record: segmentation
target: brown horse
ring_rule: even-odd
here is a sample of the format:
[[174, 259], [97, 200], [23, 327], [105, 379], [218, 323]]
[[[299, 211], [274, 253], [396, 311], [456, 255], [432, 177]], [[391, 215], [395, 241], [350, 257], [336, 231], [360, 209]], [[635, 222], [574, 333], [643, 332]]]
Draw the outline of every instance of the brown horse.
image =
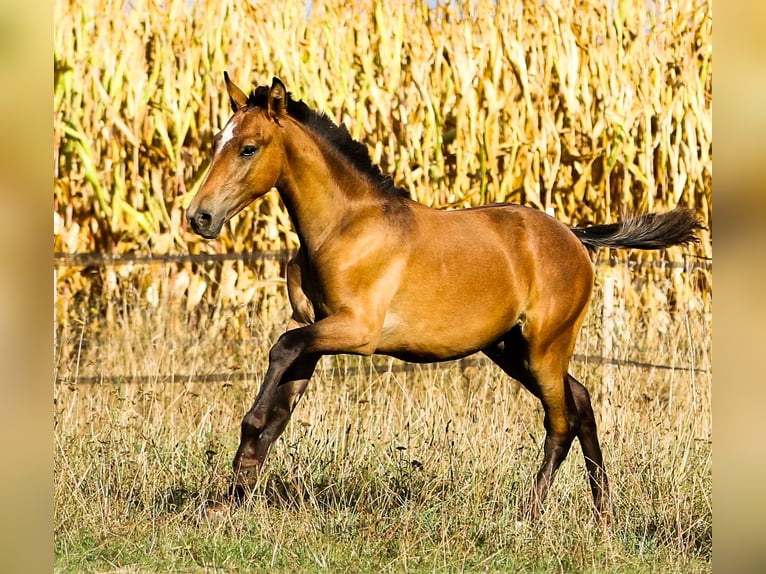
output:
[[537, 397], [544, 407], [544, 457], [524, 513], [536, 517], [558, 467], [565, 458], [575, 437], [580, 440], [597, 515], [610, 514], [611, 501], [589, 393], [567, 370], [591, 294], [595, 272], [586, 245], [654, 249], [695, 241], [695, 231], [703, 227], [688, 209], [640, 216], [621, 223], [570, 229], [543, 212], [523, 206], [507, 204], [452, 211], [436, 210], [412, 200], [373, 164], [365, 147], [351, 138], [347, 130], [292, 98], [278, 78], [247, 95], [224, 74], [233, 114], [215, 140], [211, 167], [185, 215], [194, 231], [206, 238], [217, 238], [224, 222], [274, 187], [280, 193], [300, 240], [300, 248], [287, 268], [287, 285], [293, 313], [287, 330], [270, 350], [268, 368], [256, 400], [242, 421], [240, 444], [234, 460], [235, 491], [253, 484], [272, 443], [282, 433], [322, 354], [384, 354], [415, 362], [433, 362], [460, 358], [481, 351]]

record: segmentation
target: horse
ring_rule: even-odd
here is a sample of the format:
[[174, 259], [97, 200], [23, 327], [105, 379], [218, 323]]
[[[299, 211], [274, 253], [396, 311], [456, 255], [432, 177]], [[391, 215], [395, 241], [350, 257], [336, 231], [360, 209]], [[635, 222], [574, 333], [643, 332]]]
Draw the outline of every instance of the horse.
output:
[[458, 359], [481, 351], [543, 403], [545, 434], [543, 460], [522, 509], [524, 518], [537, 519], [557, 470], [567, 456], [574, 439], [578, 437], [583, 453], [596, 516], [600, 519], [614, 513], [589, 390], [567, 371], [577, 335], [590, 301], [595, 272], [590, 251], [598, 247], [657, 249], [698, 241], [697, 230], [705, 228], [691, 210], [679, 208], [660, 214], [633, 215], [618, 223], [570, 228], [541, 210], [516, 204], [500, 204], [453, 210], [435, 209], [413, 200], [373, 163], [365, 145], [353, 139], [345, 126], [293, 98], [279, 78], [246, 94], [223, 73], [233, 115], [215, 137], [211, 164], [185, 215], [193, 232], [207, 239], [216, 238], [227, 220], [275, 187], [280, 195], [299, 239], [299, 248], [286, 267], [286, 283], [292, 314], [286, 330], [269, 350], [267, 370], [255, 400], [241, 422], [241, 438], [233, 462], [234, 478], [230, 493], [253, 487], [272, 444], [283, 432], [321, 357], [329, 354], [386, 355], [412, 362], [434, 362]]

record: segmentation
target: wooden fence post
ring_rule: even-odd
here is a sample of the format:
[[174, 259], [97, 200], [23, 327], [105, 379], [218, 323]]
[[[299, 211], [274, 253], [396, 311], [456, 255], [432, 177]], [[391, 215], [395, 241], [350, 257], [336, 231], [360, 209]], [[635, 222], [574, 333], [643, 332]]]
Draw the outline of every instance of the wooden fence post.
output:
[[[614, 303], [615, 281], [614, 273], [610, 270], [605, 276], [602, 288], [603, 294], [602, 323], [602, 356], [606, 358], [613, 358], [614, 310]], [[605, 394], [606, 394], [610, 403], [614, 388], [614, 365], [605, 362], [602, 369], [603, 385]]]

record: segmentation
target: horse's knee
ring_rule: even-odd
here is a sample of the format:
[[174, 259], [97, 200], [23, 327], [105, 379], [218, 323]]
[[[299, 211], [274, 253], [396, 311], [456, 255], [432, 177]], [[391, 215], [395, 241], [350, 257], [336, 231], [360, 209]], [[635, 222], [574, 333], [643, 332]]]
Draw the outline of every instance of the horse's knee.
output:
[[295, 381], [279, 386], [269, 410], [256, 408], [251, 409], [242, 420], [242, 439], [256, 440], [260, 442], [273, 442], [281, 433], [290, 417], [295, 406], [305, 389], [307, 381]]
[[269, 364], [280, 364], [285, 363], [289, 365], [293, 363], [301, 354], [305, 343], [304, 338], [301, 334], [301, 329], [295, 329], [297, 330], [287, 331], [281, 335], [277, 341], [271, 348], [269, 352]]
[[243, 417], [241, 424], [241, 429], [242, 439], [258, 439], [266, 425], [266, 415], [263, 411], [252, 409]]

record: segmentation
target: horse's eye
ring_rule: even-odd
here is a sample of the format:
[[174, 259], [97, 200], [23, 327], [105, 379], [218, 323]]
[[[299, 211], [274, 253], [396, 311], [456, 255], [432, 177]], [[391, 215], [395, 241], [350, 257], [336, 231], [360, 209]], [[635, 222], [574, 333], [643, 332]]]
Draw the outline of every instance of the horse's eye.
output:
[[256, 147], [251, 145], [247, 145], [241, 150], [240, 155], [242, 157], [248, 158], [253, 157], [257, 149]]

